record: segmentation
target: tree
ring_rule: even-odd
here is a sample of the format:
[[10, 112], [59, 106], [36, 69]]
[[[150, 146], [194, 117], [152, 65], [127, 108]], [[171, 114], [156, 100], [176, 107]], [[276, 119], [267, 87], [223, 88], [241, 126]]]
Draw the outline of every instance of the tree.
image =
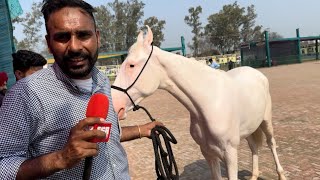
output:
[[114, 24], [115, 18], [111, 13], [107, 6], [102, 5], [100, 6], [95, 8], [96, 10], [95, 17], [97, 28], [100, 32], [100, 38], [101, 44], [100, 51], [105, 52], [110, 51], [114, 51], [115, 49], [113, 42], [115, 41], [114, 35], [115, 33], [113, 24]]
[[263, 38], [262, 26], [255, 26], [255, 20], [257, 17], [257, 13], [256, 15], [254, 5], [252, 5], [247, 7], [247, 14], [243, 16], [243, 25], [241, 31], [241, 41], [244, 42], [257, 41], [261, 41]]
[[153, 44], [156, 46], [160, 47], [162, 42], [164, 41], [164, 36], [163, 32], [164, 26], [166, 22], [163, 20], [158, 20], [158, 18], [154, 16], [148, 18], [144, 21], [144, 25], [148, 25], [152, 30], [153, 34]]
[[127, 26], [126, 31], [126, 49], [130, 49], [129, 48], [135, 41], [137, 35], [138, 29], [138, 25], [142, 25], [142, 17], [144, 16], [144, 12], [143, 9], [145, 5], [144, 3], [137, 0], [130, 0], [128, 1], [127, 2], [127, 15], [126, 22]]
[[111, 8], [113, 10], [114, 16], [114, 20], [113, 27], [115, 43], [115, 50], [118, 51], [122, 50], [127, 49], [135, 42], [135, 40], [138, 30], [138, 24], [142, 24], [142, 22], [141, 18], [142, 18], [144, 14], [143, 9], [145, 4], [143, 2], [136, 0], [129, 0], [126, 2], [119, 2], [119, 0], [116, 0], [112, 3], [108, 3], [108, 4]]
[[116, 0], [112, 3], [108, 3], [109, 7], [110, 6], [114, 13], [115, 20], [113, 24], [114, 36], [114, 49], [115, 51], [119, 51], [124, 50], [124, 46], [126, 33], [126, 23], [125, 25], [126, 19], [126, 7], [125, 9], [126, 4], [124, 2], [120, 2], [117, 0]]
[[256, 40], [261, 40], [263, 37], [263, 33], [261, 32], [262, 26], [255, 26], [255, 20], [257, 16], [255, 12], [254, 6], [252, 5], [246, 8], [239, 6], [237, 2], [232, 3], [234, 4], [224, 5], [223, 8], [217, 13], [213, 14], [208, 17], [208, 23], [205, 27], [205, 36], [208, 36], [208, 40], [216, 47], [217, 47], [219, 51], [223, 53], [228, 52], [232, 52], [239, 48], [240, 41], [241, 42]]
[[42, 5], [42, 3], [41, 2], [37, 3], [33, 2], [32, 5], [31, 12], [27, 13], [25, 18], [21, 18], [22, 20], [23, 32], [25, 36], [25, 38], [20, 42], [18, 42], [17, 47], [18, 45], [18, 49], [26, 49], [34, 51], [38, 46], [38, 45], [41, 40], [42, 39], [40, 34], [38, 33], [41, 31], [42, 25], [43, 24], [42, 19], [41, 20], [42, 14], [40, 10]]
[[222, 10], [219, 11], [219, 13], [213, 14], [208, 17], [208, 23], [205, 28], [205, 34], [210, 37], [209, 38], [210, 42], [214, 44], [221, 52], [229, 52], [234, 49], [237, 44], [239, 44], [240, 38], [240, 33], [239, 29], [240, 27], [243, 23], [243, 14], [245, 10], [246, 9], [242, 8], [236, 2], [228, 5], [224, 5]]
[[201, 38], [199, 40], [199, 49], [201, 50], [199, 54], [197, 55], [201, 57], [205, 56], [220, 55], [220, 53], [214, 45], [213, 47], [213, 44], [209, 41], [207, 36], [201, 36]]
[[269, 32], [269, 40], [279, 39], [283, 38], [283, 36], [276, 32]]
[[190, 49], [192, 49], [194, 53], [194, 56], [197, 56], [199, 52], [199, 41], [201, 33], [202, 27], [201, 28], [202, 23], [200, 21], [199, 13], [200, 14], [202, 13], [202, 9], [201, 6], [197, 6], [196, 8], [193, 7], [189, 8], [188, 13], [189, 11], [189, 16], [185, 16], [184, 20], [186, 24], [192, 27], [192, 32], [194, 35], [192, 39], [193, 41], [193, 45], [190, 46]]

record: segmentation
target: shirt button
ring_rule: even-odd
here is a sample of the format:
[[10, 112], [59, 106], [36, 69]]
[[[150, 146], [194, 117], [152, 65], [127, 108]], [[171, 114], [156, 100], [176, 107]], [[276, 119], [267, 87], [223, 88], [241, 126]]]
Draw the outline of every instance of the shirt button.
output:
[[113, 164], [114, 169], [116, 166], [116, 164]]

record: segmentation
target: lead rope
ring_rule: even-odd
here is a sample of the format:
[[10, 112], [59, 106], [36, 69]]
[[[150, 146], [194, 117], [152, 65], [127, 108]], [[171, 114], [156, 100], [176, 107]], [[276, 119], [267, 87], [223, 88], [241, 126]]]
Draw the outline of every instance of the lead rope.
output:
[[[177, 166], [172, 150], [170, 142], [174, 144], [178, 144], [174, 136], [173, 135], [166, 127], [162, 126], [157, 126], [151, 130], [151, 138], [153, 143], [155, 159], [155, 169], [157, 176], [157, 180], [177, 180], [179, 179], [179, 175]], [[153, 45], [151, 44], [152, 48], [151, 53], [150, 53], [148, 58], [142, 69], [135, 80], [128, 88], [124, 89], [123, 88], [112, 85], [111, 88], [118, 90], [126, 94], [129, 98], [133, 105], [134, 106], [133, 111], [136, 111], [140, 109], [143, 109], [149, 117], [151, 121], [155, 121], [155, 120], [148, 111], [147, 109], [142, 106], [136, 105], [131, 97], [128, 93], [128, 91], [136, 82], [140, 76], [147, 64], [152, 54], [153, 50]], [[167, 152], [163, 147], [161, 141], [160, 135], [161, 135], [165, 144]], [[174, 169], [175, 173], [172, 172]]]
[[[170, 131], [166, 128], [162, 126], [157, 126], [151, 130], [151, 136], [153, 144], [154, 149], [155, 161], [155, 168], [157, 176], [157, 180], [179, 180], [179, 175], [177, 166], [172, 150], [170, 142], [174, 144], [178, 144], [175, 138]], [[163, 137], [163, 140], [165, 144], [167, 151], [165, 151], [163, 147], [161, 142], [160, 135]], [[173, 172], [174, 169], [174, 174]]]

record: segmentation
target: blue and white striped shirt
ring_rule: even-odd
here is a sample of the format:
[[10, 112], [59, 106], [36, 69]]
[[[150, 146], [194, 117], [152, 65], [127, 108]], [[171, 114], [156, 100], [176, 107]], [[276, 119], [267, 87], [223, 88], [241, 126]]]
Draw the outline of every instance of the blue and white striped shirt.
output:
[[[17, 82], [8, 92], [0, 109], [0, 127], [1, 131], [0, 142], [0, 179], [15, 179], [17, 173], [20, 166], [26, 159], [31, 158], [62, 149], [68, 138], [70, 129], [77, 124], [80, 120], [85, 118], [85, 113], [88, 102], [92, 94], [98, 92], [106, 94], [109, 99], [109, 109], [107, 121], [112, 123], [111, 133], [109, 142], [105, 143], [99, 143], [99, 155], [94, 158], [91, 179], [130, 179], [126, 154], [120, 142], [120, 129], [117, 117], [112, 104], [109, 80], [105, 77], [95, 68], [92, 70], [93, 88], [91, 92], [80, 88], [70, 81], [62, 72], [58, 65], [54, 64], [53, 66], [35, 73]], [[82, 175], [84, 168], [84, 161], [73, 168], [64, 170], [57, 172], [46, 179], [82, 179]]]

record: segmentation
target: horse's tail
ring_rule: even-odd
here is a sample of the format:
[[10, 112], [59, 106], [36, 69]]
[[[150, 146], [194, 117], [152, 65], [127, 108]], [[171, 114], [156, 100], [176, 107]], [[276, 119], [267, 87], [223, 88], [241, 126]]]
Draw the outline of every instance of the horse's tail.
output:
[[263, 142], [263, 132], [261, 128], [259, 127], [252, 135], [254, 141], [257, 147], [261, 147]]

